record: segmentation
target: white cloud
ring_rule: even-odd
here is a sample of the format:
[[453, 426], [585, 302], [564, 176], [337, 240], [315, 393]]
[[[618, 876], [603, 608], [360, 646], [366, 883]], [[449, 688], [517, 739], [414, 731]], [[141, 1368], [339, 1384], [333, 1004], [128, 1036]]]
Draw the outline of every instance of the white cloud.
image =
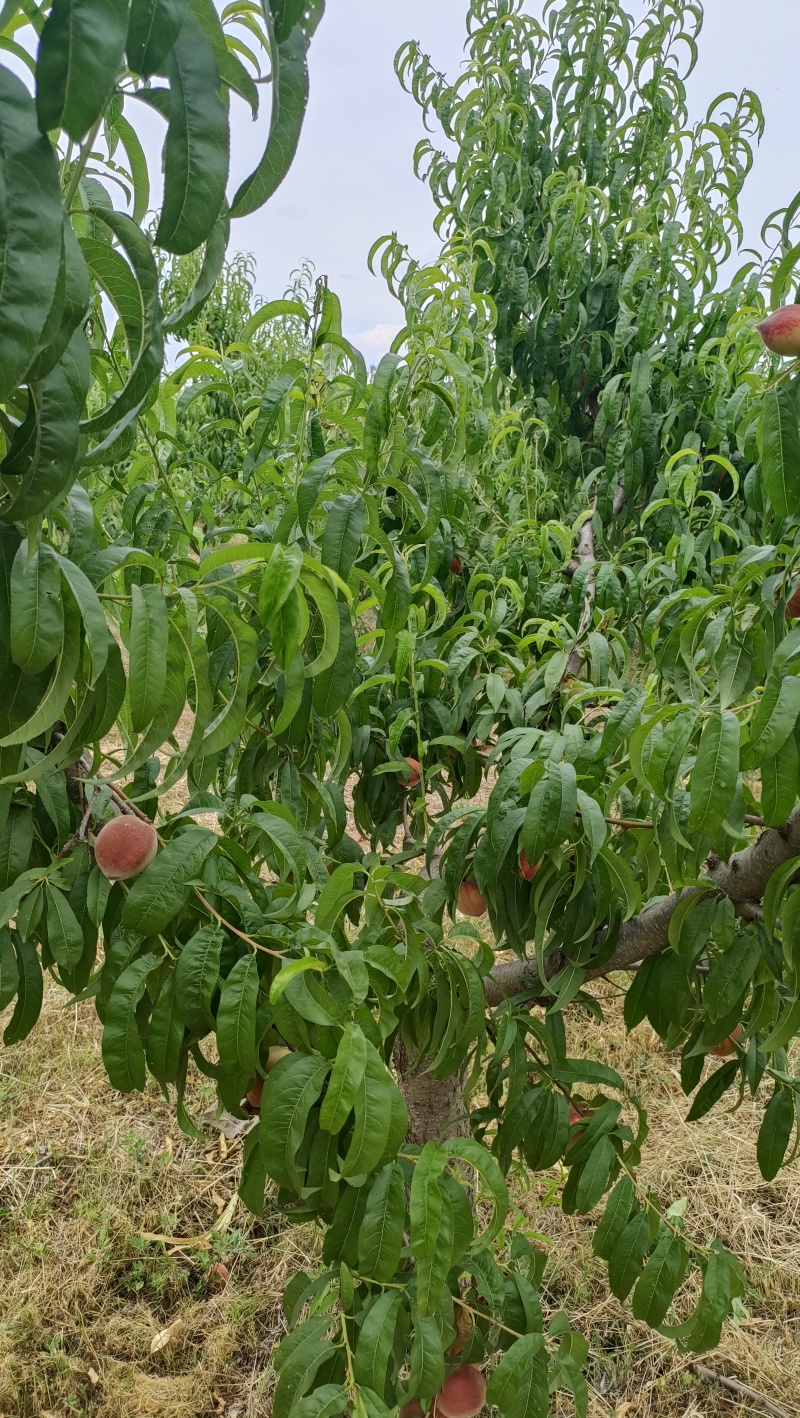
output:
[[394, 339], [402, 328], [400, 324], [384, 323], [379, 323], [370, 329], [347, 337], [354, 346], [363, 354], [368, 365], [376, 364], [389, 350]]

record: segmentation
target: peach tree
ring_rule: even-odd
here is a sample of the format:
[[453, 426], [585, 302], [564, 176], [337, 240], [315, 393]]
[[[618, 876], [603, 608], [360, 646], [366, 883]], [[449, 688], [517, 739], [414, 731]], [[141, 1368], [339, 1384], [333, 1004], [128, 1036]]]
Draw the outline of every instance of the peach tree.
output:
[[[488, 1404], [509, 1418], [545, 1416], [559, 1388], [585, 1413], [587, 1338], [539, 1299], [546, 1263], [508, 1186], [518, 1175], [546, 1176], [567, 1212], [587, 1216], [614, 1295], [685, 1350], [706, 1351], [747, 1297], [746, 1275], [719, 1239], [696, 1236], [684, 1199], [655, 1197], [636, 1177], [648, 1130], [645, 1104], [616, 1070], [569, 1047], [576, 1012], [603, 1013], [592, 982], [614, 974], [630, 1029], [647, 1020], [679, 1062], [691, 1120], [751, 1092], [765, 1103], [757, 1157], [768, 1180], [796, 1150], [799, 1093], [789, 1051], [799, 1032], [800, 632], [794, 627], [800, 458], [795, 370], [766, 357], [755, 322], [787, 296], [797, 260], [796, 204], [768, 219], [766, 243], [721, 289], [717, 267], [740, 238], [737, 202], [762, 120], [755, 96], [722, 100], [691, 128], [684, 94], [702, 17], [698, 4], [658, 0], [637, 27], [617, 0], [551, 0], [536, 21], [514, 0], [471, 0], [467, 67], [453, 85], [412, 45], [398, 55], [398, 70], [448, 144], [418, 148], [439, 208], [440, 260], [420, 268], [393, 237], [373, 251], [404, 306], [405, 329], [374, 372], [343, 332], [341, 305], [324, 280], [253, 308], [246, 270], [224, 265], [229, 223], [272, 195], [298, 142], [308, 85], [306, 52], [323, 5], [285, 0], [215, 9], [203, 0], [59, 0], [41, 9], [11, 2], [0, 19], [4, 48], [24, 78], [0, 66], [0, 412], [4, 444], [0, 476], [0, 999], [10, 1046], [35, 1028], [47, 974], [76, 1001], [95, 1001], [110, 1084], [124, 1094], [157, 1080], [192, 1137], [191, 1078], [213, 1078], [221, 1108], [255, 1124], [247, 1134], [240, 1194], [247, 1207], [320, 1227], [320, 1265], [291, 1279], [283, 1301], [289, 1332], [275, 1353], [275, 1418], [393, 1418], [401, 1407], [462, 1418]], [[238, 192], [227, 193], [229, 105], [256, 108], [268, 76], [273, 97], [265, 155]], [[131, 117], [142, 102], [166, 121], [163, 205], [151, 222], [147, 161]], [[163, 373], [165, 337], [184, 339]]]

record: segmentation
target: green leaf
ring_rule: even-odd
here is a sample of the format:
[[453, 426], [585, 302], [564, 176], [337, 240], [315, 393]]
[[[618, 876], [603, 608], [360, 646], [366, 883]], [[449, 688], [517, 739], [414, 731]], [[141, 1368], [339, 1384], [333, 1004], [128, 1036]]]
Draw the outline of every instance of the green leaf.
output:
[[[517, 1404], [525, 1393], [526, 1375], [535, 1373], [539, 1383], [544, 1389], [544, 1407], [540, 1407], [538, 1411], [544, 1418], [547, 1413], [547, 1375], [544, 1348], [544, 1336], [539, 1333], [525, 1335], [515, 1340], [501, 1358], [491, 1375], [487, 1391], [487, 1402], [499, 1408], [504, 1415], [518, 1412]], [[529, 1411], [521, 1410], [529, 1418], [538, 1412], [535, 1408]], [[532, 1392], [528, 1379], [528, 1393]]]
[[112, 1086], [124, 1093], [144, 1090], [146, 1075], [145, 1054], [136, 1018], [137, 1008], [145, 991], [148, 977], [161, 963], [156, 955], [145, 955], [135, 960], [122, 971], [115, 984], [106, 1010], [101, 1048], [104, 1065]]
[[417, 1258], [431, 1257], [436, 1253], [442, 1214], [443, 1199], [439, 1184], [448, 1161], [448, 1155], [444, 1148], [432, 1141], [425, 1144], [415, 1164], [410, 1191], [410, 1241], [412, 1250]]
[[23, 83], [5, 67], [0, 65], [0, 184], [4, 190], [0, 228], [0, 402], [5, 402], [25, 376], [33, 360], [53, 302], [61, 266], [63, 213], [56, 156], [48, 138], [39, 133], [33, 101]]
[[276, 1004], [288, 986], [299, 976], [309, 971], [322, 973], [327, 968], [323, 962], [313, 957], [304, 957], [285, 963], [273, 980], [270, 988], [269, 997], [271, 1005]]
[[649, 1220], [647, 1214], [642, 1211], [634, 1215], [625, 1228], [615, 1246], [608, 1261], [609, 1281], [613, 1294], [622, 1302], [626, 1299], [640, 1273], [642, 1262], [650, 1244]]
[[304, 1139], [309, 1112], [320, 1095], [331, 1064], [317, 1055], [294, 1053], [281, 1059], [268, 1074], [264, 1087], [259, 1134], [260, 1145], [268, 1173], [278, 1185], [293, 1191], [298, 1196], [302, 1190], [303, 1180], [297, 1164], [297, 1157]]
[[41, 1013], [44, 985], [41, 965], [33, 942], [22, 939], [15, 933], [12, 938], [16, 956], [17, 974], [17, 996], [13, 1012], [4, 1032], [3, 1041], [6, 1046], [20, 1042], [28, 1036], [34, 1027]]
[[577, 806], [580, 813], [584, 833], [589, 843], [590, 855], [590, 864], [594, 863], [608, 836], [608, 829], [601, 805], [591, 796], [579, 788], [577, 792]]
[[36, 101], [39, 125], [43, 133], [62, 127], [73, 141], [80, 141], [104, 111], [112, 93], [123, 58], [128, 24], [127, 0], [54, 0], [41, 34], [37, 62], [37, 86]]
[[176, 1004], [180, 1015], [192, 1032], [202, 1037], [216, 1026], [211, 1008], [211, 1002], [219, 980], [220, 957], [224, 936], [216, 925], [207, 925], [195, 933], [182, 948], [175, 968], [175, 990]]
[[135, 130], [122, 115], [115, 117], [113, 124], [113, 132], [119, 139], [124, 150], [133, 187], [133, 197], [131, 214], [134, 221], [140, 224], [144, 221], [150, 205], [150, 182], [146, 156]]
[[161, 70], [167, 55], [176, 41], [187, 11], [187, 0], [131, 0], [126, 49], [128, 65], [133, 72], [145, 78]]
[[5, 892], [28, 867], [34, 836], [34, 826], [33, 813], [30, 808], [11, 805], [0, 836], [0, 892]]
[[323, 1341], [310, 1334], [308, 1338], [302, 1340], [281, 1369], [279, 1380], [272, 1400], [272, 1418], [293, 1418], [297, 1411], [298, 1401], [312, 1385], [319, 1369], [325, 1361], [335, 1356], [336, 1352], [331, 1344]]
[[707, 721], [702, 733], [691, 781], [691, 808], [688, 827], [691, 832], [711, 833], [725, 820], [736, 790], [739, 770], [739, 748], [740, 738], [739, 721], [735, 713], [727, 710], [713, 712]]
[[180, 335], [201, 310], [211, 294], [223, 269], [230, 232], [230, 219], [224, 210], [206, 241], [202, 265], [195, 284], [179, 307], [171, 312], [163, 321], [163, 331]]
[[[324, 10], [324, 0], [315, 0], [302, 12], [298, 6], [284, 11], [297, 21], [284, 36], [280, 16], [285, 8], [271, 1], [264, 8], [270, 39], [270, 48], [273, 70], [273, 91], [271, 125], [266, 149], [257, 167], [241, 185], [235, 195], [231, 208], [233, 217], [246, 215], [260, 207], [274, 194], [289, 170], [298, 145], [308, 98], [309, 82], [306, 58], [309, 43]], [[276, 43], [276, 28], [281, 37]]]
[[761, 438], [762, 469], [766, 494], [777, 516], [781, 519], [795, 515], [800, 505], [800, 438], [797, 415], [794, 403], [786, 389], [771, 389], [765, 394], [760, 434]]
[[757, 1143], [757, 1158], [760, 1171], [766, 1181], [771, 1181], [775, 1178], [783, 1163], [789, 1144], [795, 1120], [795, 1108], [789, 1093], [777, 1083], [775, 1090], [766, 1109], [759, 1132]]
[[106, 619], [96, 592], [91, 583], [80, 568], [68, 558], [58, 555], [57, 559], [62, 575], [74, 597], [80, 611], [91, 656], [91, 671], [90, 686], [94, 687], [107, 666], [109, 649], [109, 633]]
[[541, 859], [548, 847], [560, 844], [569, 833], [578, 805], [576, 772], [571, 763], [550, 764], [545, 775], [532, 790], [521, 834], [521, 843], [529, 862], [534, 863]]
[[362, 897], [363, 891], [354, 887], [355, 876], [362, 874], [363, 869], [359, 863], [345, 863], [335, 868], [323, 888], [317, 903], [315, 922], [318, 929], [329, 934], [350, 902]]
[[129, 644], [129, 662], [128, 691], [132, 727], [135, 733], [142, 733], [155, 717], [162, 704], [166, 686], [169, 625], [166, 601], [160, 587], [152, 584], [138, 585], [134, 583], [131, 588], [132, 599]]
[[445, 1145], [451, 1158], [458, 1159], [475, 1169], [490, 1193], [493, 1204], [493, 1212], [475, 1243], [476, 1247], [486, 1245], [501, 1232], [509, 1209], [509, 1197], [505, 1179], [496, 1161], [484, 1146], [476, 1140], [471, 1138], [449, 1139]]
[[190, 252], [207, 240], [219, 218], [223, 205], [229, 165], [229, 131], [227, 110], [218, 95], [219, 74], [212, 47], [195, 16], [188, 12], [165, 66], [170, 85], [170, 117], [164, 152], [164, 200], [155, 239], [158, 245], [175, 254]]
[[761, 957], [761, 949], [757, 935], [752, 931], [743, 933], [733, 940], [732, 945], [713, 961], [703, 992], [704, 1003], [710, 1019], [714, 1021], [724, 1019], [743, 995]]
[[410, 1371], [408, 1381], [408, 1393], [428, 1404], [438, 1392], [445, 1378], [445, 1364], [440, 1327], [435, 1317], [421, 1314], [416, 1307], [412, 1305], [413, 1333], [410, 1356]]
[[59, 654], [64, 634], [64, 615], [58, 562], [54, 552], [43, 544], [28, 557], [28, 540], [23, 540], [16, 553], [11, 572], [11, 637], [10, 646], [13, 660], [27, 674], [33, 675], [44, 669]]
[[341, 1167], [341, 1176], [348, 1178], [368, 1174], [383, 1162], [384, 1151], [392, 1124], [393, 1116], [400, 1094], [380, 1055], [373, 1045], [367, 1041], [367, 1061], [363, 1077], [357, 1090], [354, 1107], [355, 1119], [350, 1145]]
[[594, 1253], [607, 1260], [610, 1256], [628, 1223], [634, 1198], [633, 1182], [629, 1176], [623, 1176], [614, 1187], [608, 1199], [603, 1216], [595, 1231], [592, 1243]]
[[362, 1082], [367, 1062], [367, 1042], [358, 1024], [349, 1024], [340, 1041], [320, 1114], [320, 1127], [333, 1134], [338, 1134], [342, 1129], [354, 1105], [357, 1092]]
[[360, 1273], [382, 1284], [390, 1281], [399, 1267], [406, 1219], [405, 1185], [402, 1170], [396, 1162], [383, 1168], [378, 1174], [370, 1190], [363, 1219], [358, 1232], [358, 1265]]
[[396, 1292], [384, 1292], [369, 1306], [362, 1324], [355, 1351], [353, 1370], [356, 1383], [380, 1394], [384, 1391], [390, 1356], [395, 1335], [397, 1316], [402, 1296]]
[[137, 931], [144, 936], [158, 935], [180, 911], [188, 897], [190, 889], [189, 883], [198, 875], [207, 857], [214, 848], [218, 840], [215, 834], [209, 830], [193, 826], [188, 828], [164, 847], [151, 864], [135, 881], [126, 900], [123, 915], [126, 929]]
[[742, 747], [740, 766], [745, 771], [758, 767], [779, 751], [792, 731], [800, 714], [800, 679], [773, 671], [768, 678], [763, 694], [749, 726], [749, 737]]
[[789, 818], [800, 794], [800, 754], [795, 736], [790, 736], [776, 754], [761, 765], [761, 810], [767, 827], [781, 827]]
[[151, 1073], [162, 1084], [177, 1082], [185, 1030], [183, 1021], [177, 1009], [176, 988], [176, 978], [174, 970], [163, 979], [155, 1001], [146, 1042], [146, 1061]]
[[46, 887], [47, 899], [47, 939], [49, 947], [56, 962], [62, 972], [69, 972], [75, 969], [81, 960], [84, 948], [84, 940], [82, 928], [72, 909], [69, 901], [63, 892], [48, 882]]
[[587, 1160], [582, 1164], [575, 1195], [575, 1209], [578, 1215], [586, 1215], [595, 1207], [605, 1193], [616, 1154], [609, 1137], [602, 1137], [592, 1150]]
[[544, 1092], [541, 1106], [532, 1122], [523, 1144], [526, 1160], [533, 1171], [546, 1170], [561, 1157], [568, 1138], [569, 1122], [569, 1108], [566, 1100], [560, 1092]]
[[3, 927], [0, 930], [0, 1012], [4, 1011], [17, 992], [19, 977], [16, 954], [13, 946], [11, 934], [7, 928]]
[[255, 1076], [257, 1060], [256, 1014], [259, 985], [258, 963], [255, 953], [241, 957], [223, 983], [217, 1015], [217, 1041], [221, 1065], [226, 1071], [251, 1077]]
[[647, 692], [631, 686], [608, 715], [597, 756], [606, 761], [611, 760], [628, 737], [640, 719], [642, 709], [647, 698]]
[[684, 1273], [687, 1259], [685, 1247], [679, 1238], [669, 1231], [659, 1240], [636, 1285], [632, 1300], [632, 1311], [635, 1318], [643, 1321], [654, 1328], [662, 1324]]
[[348, 495], [342, 494], [335, 499], [328, 512], [321, 542], [321, 556], [323, 563], [336, 572], [343, 580], [347, 580], [358, 553], [367, 518], [366, 509], [363, 497], [359, 494]]
[[270, 626], [276, 616], [288, 600], [298, 580], [303, 563], [303, 551], [297, 544], [286, 547], [280, 545], [276, 546], [265, 569], [259, 593], [259, 614], [263, 625]]
[[724, 1095], [739, 1073], [739, 1064], [737, 1060], [732, 1060], [712, 1073], [698, 1091], [687, 1116], [687, 1122], [695, 1121], [703, 1117]]

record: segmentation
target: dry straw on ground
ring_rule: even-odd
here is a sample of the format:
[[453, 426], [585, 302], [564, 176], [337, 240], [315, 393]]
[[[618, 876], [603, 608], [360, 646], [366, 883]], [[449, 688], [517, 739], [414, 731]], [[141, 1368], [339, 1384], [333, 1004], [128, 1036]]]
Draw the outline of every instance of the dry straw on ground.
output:
[[[39, 1026], [22, 1046], [0, 1053], [0, 1411], [7, 1418], [207, 1418], [267, 1418], [271, 1411], [270, 1351], [282, 1330], [280, 1292], [295, 1269], [314, 1265], [318, 1240], [312, 1227], [295, 1228], [275, 1212], [256, 1223], [233, 1201], [241, 1146], [209, 1131], [207, 1143], [191, 1142], [178, 1133], [172, 1110], [152, 1084], [144, 1096], [122, 1097], [111, 1092], [100, 1063], [99, 1028], [90, 1004], [64, 1011], [60, 993], [52, 990]], [[752, 1289], [745, 1314], [725, 1331], [720, 1351], [704, 1360], [709, 1367], [748, 1384], [790, 1414], [800, 1413], [800, 1166], [796, 1163], [770, 1185], [761, 1181], [754, 1158], [759, 1109], [746, 1102], [733, 1117], [718, 1108], [703, 1125], [686, 1128], [675, 1059], [666, 1056], [646, 1025], [627, 1037], [611, 987], [603, 987], [609, 997], [605, 1026], [572, 1014], [573, 1045], [618, 1067], [650, 1105], [651, 1129], [642, 1173], [666, 1202], [689, 1196], [691, 1232], [700, 1240], [717, 1233], [746, 1263]], [[738, 1418], [768, 1411], [692, 1373], [691, 1360], [627, 1315], [609, 1296], [602, 1266], [592, 1256], [587, 1225], [546, 1204], [547, 1178], [516, 1187], [515, 1199], [534, 1229], [551, 1240], [545, 1300], [549, 1311], [562, 1307], [590, 1340], [591, 1418]], [[211, 1100], [207, 1081], [194, 1080], [190, 1103], [196, 1117]], [[209, 1267], [222, 1260], [231, 1276], [220, 1289]], [[191, 1242], [188, 1246], [141, 1238], [143, 1233]], [[573, 1412], [565, 1397], [557, 1412]]]

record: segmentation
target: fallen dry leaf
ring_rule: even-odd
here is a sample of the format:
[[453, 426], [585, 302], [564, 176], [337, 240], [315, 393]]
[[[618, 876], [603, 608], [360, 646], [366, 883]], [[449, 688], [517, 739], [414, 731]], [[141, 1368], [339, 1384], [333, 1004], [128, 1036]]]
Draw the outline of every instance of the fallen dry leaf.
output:
[[96, 1370], [92, 1367], [89, 1367], [88, 1372], [88, 1376], [90, 1381], [93, 1386], [97, 1386], [100, 1381], [100, 1377]]
[[158, 1353], [175, 1340], [184, 1327], [184, 1321], [178, 1318], [173, 1324], [157, 1333], [151, 1342], [150, 1351], [151, 1355]]

